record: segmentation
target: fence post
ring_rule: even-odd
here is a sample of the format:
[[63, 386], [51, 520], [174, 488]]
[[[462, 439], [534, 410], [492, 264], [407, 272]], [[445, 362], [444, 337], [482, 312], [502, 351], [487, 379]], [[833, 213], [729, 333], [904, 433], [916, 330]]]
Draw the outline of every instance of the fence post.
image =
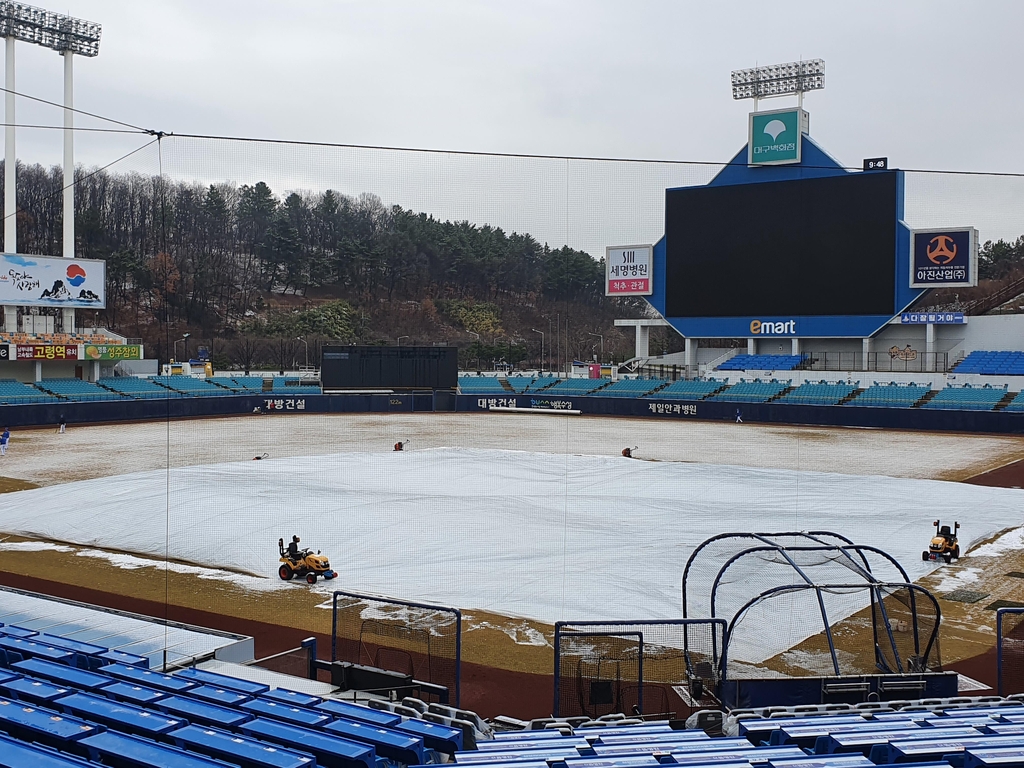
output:
[[309, 680], [317, 680], [316, 660], [317, 662], [317, 640], [314, 636], [301, 641], [300, 647], [308, 650], [308, 669], [307, 676]]

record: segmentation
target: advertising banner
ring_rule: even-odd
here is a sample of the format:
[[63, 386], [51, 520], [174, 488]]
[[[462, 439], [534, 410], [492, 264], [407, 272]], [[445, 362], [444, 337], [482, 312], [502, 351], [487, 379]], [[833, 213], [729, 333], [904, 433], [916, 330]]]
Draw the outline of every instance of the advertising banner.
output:
[[652, 245], [606, 247], [606, 296], [651, 295], [653, 291], [652, 275], [653, 249]]
[[0, 344], [0, 360], [5, 361], [10, 359], [10, 348], [8, 344]]
[[117, 361], [122, 360], [137, 360], [141, 359], [141, 346], [128, 344], [122, 345], [98, 345], [88, 344], [84, 346], [84, 360], [91, 360], [108, 361], [113, 360]]
[[948, 325], [955, 324], [967, 324], [967, 319], [963, 312], [904, 312], [901, 316], [901, 324], [911, 324], [915, 325], [938, 324]]
[[936, 230], [913, 230], [910, 287], [915, 288], [968, 287], [977, 286], [978, 234], [976, 229], [967, 227]]
[[17, 360], [78, 360], [78, 345], [41, 345], [17, 344], [16, 349]]
[[4, 253], [0, 255], [0, 305], [39, 306], [100, 309], [105, 308], [105, 262], [101, 260], [87, 260]]
[[748, 165], [755, 166], [799, 163], [801, 159], [802, 134], [807, 131], [808, 116], [806, 112], [798, 108], [792, 108], [781, 110], [749, 113], [748, 158]]

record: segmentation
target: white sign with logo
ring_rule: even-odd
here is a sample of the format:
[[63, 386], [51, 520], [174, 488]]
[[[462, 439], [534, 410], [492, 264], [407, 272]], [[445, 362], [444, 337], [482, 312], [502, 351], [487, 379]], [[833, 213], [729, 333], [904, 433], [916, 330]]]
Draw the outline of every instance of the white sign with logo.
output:
[[642, 245], [606, 247], [606, 296], [652, 295], [653, 290], [652, 272], [653, 267], [653, 245]]
[[87, 260], [4, 253], [0, 255], [0, 305], [68, 307], [100, 309], [105, 308], [105, 262], [101, 260]]

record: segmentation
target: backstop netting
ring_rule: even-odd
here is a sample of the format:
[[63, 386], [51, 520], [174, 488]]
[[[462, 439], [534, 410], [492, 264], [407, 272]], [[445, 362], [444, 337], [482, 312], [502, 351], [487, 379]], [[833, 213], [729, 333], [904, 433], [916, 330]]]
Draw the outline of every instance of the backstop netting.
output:
[[1024, 693], [1024, 608], [1002, 608], [997, 610], [997, 693], [1002, 696], [1020, 693]]
[[682, 709], [699, 704], [706, 694], [713, 694], [720, 680], [718, 659], [724, 646], [725, 622], [718, 620], [649, 620], [629, 622], [558, 622], [555, 626], [554, 651], [555, 655], [553, 712], [556, 717], [588, 716], [594, 718], [615, 713], [631, 715], [676, 715]]
[[462, 615], [459, 609], [349, 592], [334, 591], [332, 601], [332, 646], [331, 661], [345, 661], [379, 668], [409, 676], [418, 681], [448, 688], [449, 702], [459, 707], [460, 696]]

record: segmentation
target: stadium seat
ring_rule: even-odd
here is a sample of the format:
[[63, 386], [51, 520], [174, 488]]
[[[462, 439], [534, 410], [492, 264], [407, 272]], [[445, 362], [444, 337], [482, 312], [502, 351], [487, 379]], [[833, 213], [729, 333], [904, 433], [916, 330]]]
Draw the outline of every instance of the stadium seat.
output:
[[728, 385], [723, 381], [712, 379], [707, 380], [677, 380], [665, 387], [649, 394], [646, 396], [662, 399], [702, 400], [724, 389]]
[[742, 381], [711, 396], [707, 399], [712, 401], [733, 402], [745, 402], [752, 403], [768, 401], [782, 393], [790, 386], [789, 382], [768, 381], [755, 380], [753, 381]]
[[994, 388], [987, 384], [979, 387], [973, 387], [969, 385], [958, 387], [948, 386], [940, 391], [931, 399], [923, 403], [921, 407], [927, 409], [984, 410], [992, 410], [1007, 395], [1006, 387]]
[[113, 392], [97, 384], [75, 378], [65, 379], [44, 379], [36, 383], [36, 387], [59, 398], [75, 401], [123, 400], [124, 396], [119, 393]]
[[886, 384], [875, 382], [872, 386], [858, 394], [846, 403], [847, 406], [868, 407], [908, 408], [912, 407], [930, 392], [930, 387], [917, 385], [912, 382], [906, 385], [893, 382]]
[[765, 370], [769, 371], [782, 370], [794, 370], [805, 360], [806, 355], [779, 355], [761, 354], [757, 355], [739, 354], [719, 365], [716, 369], [725, 371], [730, 370], [740, 371], [749, 370]]
[[823, 381], [816, 383], [806, 382], [781, 396], [775, 402], [791, 404], [822, 405], [835, 405], [855, 392], [860, 382], [850, 384], [842, 382], [830, 383]]
[[1024, 375], [1024, 352], [1010, 351], [973, 351], [952, 368], [952, 372], [960, 374], [1002, 375]]
[[609, 384], [593, 394], [602, 397], [616, 397], [633, 398], [649, 396], [663, 387], [670, 382], [662, 379], [622, 379]]

